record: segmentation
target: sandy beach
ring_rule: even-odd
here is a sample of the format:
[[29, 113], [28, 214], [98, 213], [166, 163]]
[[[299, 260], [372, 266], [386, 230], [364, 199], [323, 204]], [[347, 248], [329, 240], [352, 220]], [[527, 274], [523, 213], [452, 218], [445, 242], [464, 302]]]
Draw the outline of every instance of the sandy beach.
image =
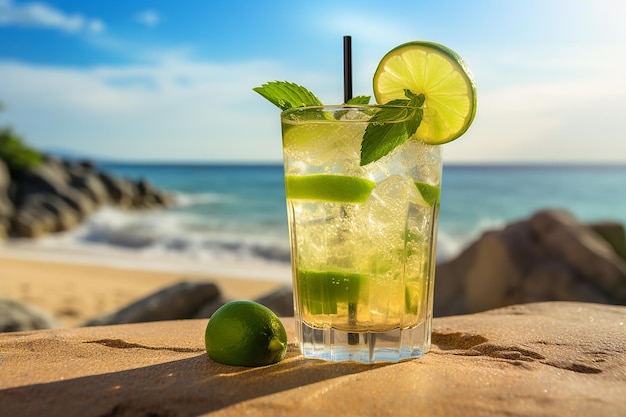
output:
[[62, 262], [13, 256], [0, 249], [0, 296], [17, 300], [26, 303], [50, 313], [59, 319], [64, 326], [73, 327], [95, 317], [112, 312], [140, 298], [148, 295], [164, 287], [183, 281], [204, 281], [216, 283], [226, 297], [234, 299], [253, 299], [270, 292], [284, 284], [283, 282], [259, 279], [251, 279], [220, 274], [206, 273], [144, 270], [132, 268], [108, 267], [94, 264]]

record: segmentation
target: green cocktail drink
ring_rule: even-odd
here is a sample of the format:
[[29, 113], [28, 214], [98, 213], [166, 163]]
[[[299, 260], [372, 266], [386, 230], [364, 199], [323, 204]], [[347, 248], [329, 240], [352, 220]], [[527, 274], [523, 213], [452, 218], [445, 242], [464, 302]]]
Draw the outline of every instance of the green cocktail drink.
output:
[[475, 86], [468, 68], [458, 55], [444, 46], [430, 42], [416, 41], [396, 47], [383, 57], [374, 75], [373, 84], [376, 101], [385, 105], [369, 105], [369, 97], [360, 96], [341, 106], [325, 106], [310, 91], [296, 84], [284, 82], [268, 83], [254, 89], [283, 110], [281, 118], [294, 295], [296, 329], [303, 356], [334, 361], [353, 360], [362, 362], [395, 361], [423, 356], [430, 347], [437, 227], [442, 168], [441, 144], [454, 140], [466, 132], [474, 118], [476, 107]]
[[440, 146], [409, 140], [378, 161], [360, 166], [361, 140], [371, 117], [383, 107], [378, 106], [340, 107], [296, 107], [281, 114], [287, 201], [294, 282], [295, 312], [299, 339], [305, 356], [338, 360], [349, 359], [365, 361], [382, 360], [398, 360], [404, 357], [421, 356], [429, 347], [436, 233], [442, 163]]

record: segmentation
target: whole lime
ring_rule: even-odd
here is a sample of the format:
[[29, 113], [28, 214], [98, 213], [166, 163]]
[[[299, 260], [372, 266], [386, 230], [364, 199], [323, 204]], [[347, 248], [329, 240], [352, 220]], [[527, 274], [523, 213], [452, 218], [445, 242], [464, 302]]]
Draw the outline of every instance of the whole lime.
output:
[[233, 301], [224, 305], [214, 312], [207, 325], [205, 335], [205, 343], [208, 356], [213, 360], [223, 364], [241, 366], [262, 366], [280, 362], [284, 357], [287, 350], [287, 335], [283, 324], [270, 309], [258, 303], [250, 301]]

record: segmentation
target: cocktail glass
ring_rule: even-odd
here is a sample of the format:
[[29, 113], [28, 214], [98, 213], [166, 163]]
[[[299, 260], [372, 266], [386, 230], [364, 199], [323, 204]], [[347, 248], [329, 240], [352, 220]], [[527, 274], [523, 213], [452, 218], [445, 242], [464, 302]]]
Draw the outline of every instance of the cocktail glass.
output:
[[[300, 349], [305, 357], [337, 361], [352, 360], [361, 362], [394, 361], [423, 356], [430, 348], [437, 223], [442, 166], [441, 147], [410, 139], [377, 161], [360, 166], [361, 141], [371, 116], [386, 106], [328, 106], [291, 108], [281, 113], [285, 176], [293, 281], [296, 329]], [[390, 130], [403, 119], [388, 122]]]

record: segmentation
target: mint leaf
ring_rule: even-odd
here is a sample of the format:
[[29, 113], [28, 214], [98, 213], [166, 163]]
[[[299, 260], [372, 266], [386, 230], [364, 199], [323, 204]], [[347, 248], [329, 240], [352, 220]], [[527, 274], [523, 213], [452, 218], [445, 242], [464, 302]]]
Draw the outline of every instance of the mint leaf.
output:
[[404, 143], [414, 134], [421, 123], [423, 115], [423, 111], [421, 107], [424, 101], [424, 94], [416, 95], [408, 90], [404, 90], [408, 100], [401, 99], [389, 101], [386, 105], [401, 107], [386, 107], [377, 112], [370, 120], [363, 137], [361, 145], [361, 158], [360, 165], [363, 166], [382, 158], [398, 146]]
[[364, 105], [369, 104], [371, 97], [372, 96], [367, 96], [361, 95], [359, 96], [353, 97], [353, 98], [349, 100], [344, 104], [353, 105]]
[[[410, 138], [416, 131], [421, 123], [423, 115], [422, 106], [425, 98], [423, 94], [417, 95], [405, 88], [404, 92], [407, 99], [390, 100], [386, 105], [399, 107], [387, 107], [380, 110], [370, 119], [361, 143], [361, 158], [360, 165], [364, 166], [383, 157]], [[273, 81], [252, 89], [282, 110], [295, 107], [314, 106], [322, 106], [323, 104], [317, 97], [306, 88], [296, 84], [284, 81]], [[362, 105], [369, 104], [371, 96], [356, 96], [345, 103], [352, 105]]]
[[296, 84], [284, 81], [273, 81], [252, 89], [281, 109], [284, 110], [294, 107], [315, 106], [321, 106], [322, 102], [312, 93], [306, 88]]

